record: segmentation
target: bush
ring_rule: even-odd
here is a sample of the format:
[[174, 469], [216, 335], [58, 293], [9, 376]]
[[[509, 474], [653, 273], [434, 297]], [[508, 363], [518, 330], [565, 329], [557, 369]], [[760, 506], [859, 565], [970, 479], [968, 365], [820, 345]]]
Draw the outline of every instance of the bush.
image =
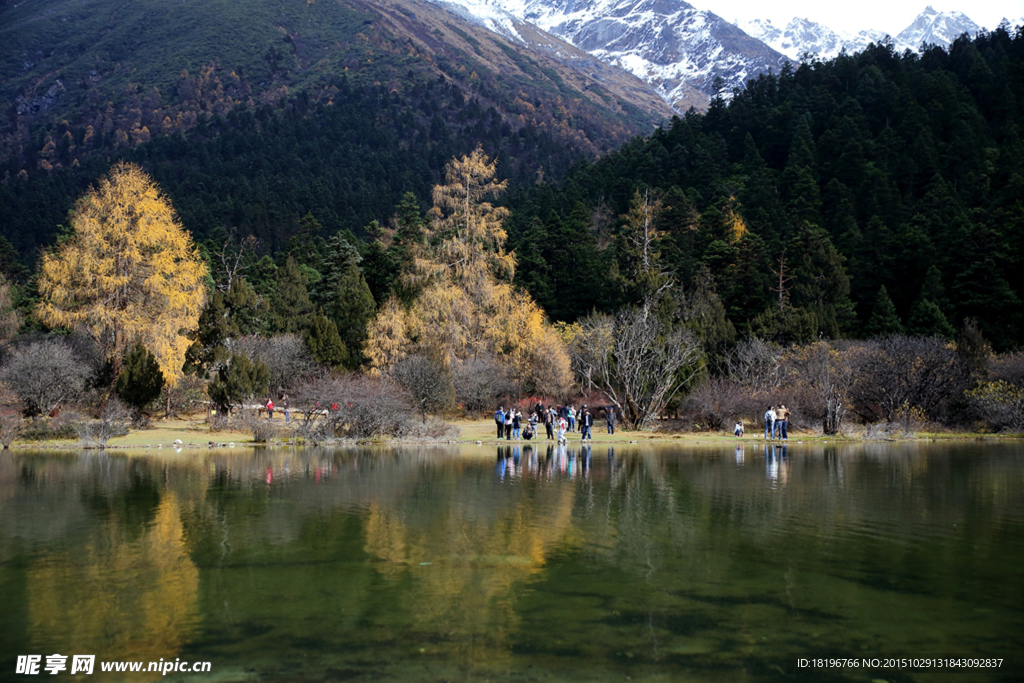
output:
[[275, 421], [271, 419], [259, 417], [257, 413], [251, 413], [240, 419], [239, 421], [244, 428], [252, 433], [254, 442], [259, 443], [266, 443], [276, 439], [280, 431], [279, 421]]
[[11, 444], [20, 435], [24, 428], [24, 421], [20, 412], [9, 408], [4, 408], [0, 410], [0, 443], [2, 443], [4, 450], [7, 450]]
[[1000, 380], [979, 383], [977, 387], [967, 392], [966, 397], [968, 403], [986, 422], [992, 429], [1016, 432], [1024, 431], [1024, 390], [1019, 386]]
[[713, 378], [704, 382], [683, 399], [680, 409], [684, 420], [692, 429], [714, 431], [731, 430], [736, 421], [743, 420], [749, 424], [750, 419], [763, 414], [765, 401], [759, 398], [738, 382], [725, 378]]
[[0, 380], [19, 397], [27, 415], [32, 416], [50, 413], [64, 403], [73, 401], [83, 394], [88, 380], [96, 373], [88, 361], [75, 352], [70, 343], [56, 337], [49, 337], [14, 349], [9, 355], [0, 372]]
[[84, 448], [95, 448], [104, 449], [110, 438], [127, 435], [132, 418], [132, 413], [118, 398], [110, 398], [102, 409], [98, 420], [80, 419], [70, 419], [71, 424]]
[[409, 433], [414, 414], [409, 396], [396, 385], [386, 380], [359, 376], [322, 376], [294, 389], [290, 396], [295, 415], [293, 421], [296, 434], [314, 443], [320, 443], [342, 437], [368, 439], [389, 436], [399, 437]]

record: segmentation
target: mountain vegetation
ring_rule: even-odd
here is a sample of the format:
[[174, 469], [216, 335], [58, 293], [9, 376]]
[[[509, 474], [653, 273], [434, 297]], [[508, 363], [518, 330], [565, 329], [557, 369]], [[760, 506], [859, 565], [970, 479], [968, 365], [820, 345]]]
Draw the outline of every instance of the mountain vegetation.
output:
[[716, 99], [706, 115], [688, 115], [614, 153], [573, 168], [562, 183], [517, 188], [510, 200], [509, 243], [520, 259], [517, 280], [557, 319], [571, 321], [597, 310], [608, 312], [642, 301], [636, 273], [635, 204], [638, 191], [655, 210], [649, 233], [660, 270], [692, 295], [719, 298], [729, 322], [741, 336], [754, 335], [785, 343], [827, 338], [874, 336], [907, 331], [950, 338], [966, 319], [975, 319], [982, 335], [998, 349], [1012, 349], [1024, 340], [1021, 297], [1024, 293], [1024, 107], [1024, 35], [1000, 29], [972, 40], [962, 36], [946, 51], [935, 47], [916, 54], [876, 45], [862, 52], [759, 77], [728, 100]]
[[[458, 404], [479, 411], [502, 396], [557, 401], [594, 392], [593, 404], [612, 402], [627, 427], [648, 428], [667, 412], [682, 410], [715, 430], [785, 394], [802, 426], [837, 434], [852, 418], [911, 426], [927, 419], [956, 425], [977, 417], [993, 427], [1018, 424], [1024, 372], [1017, 349], [1024, 338], [1024, 33], [1001, 30], [916, 54], [883, 46], [758, 77], [744, 88], [613, 150], [631, 129], [628, 106], [601, 108], [558, 73], [450, 22], [445, 28], [479, 51], [450, 72], [409, 33], [411, 61], [382, 48], [402, 23], [388, 4], [367, 24], [352, 25], [394, 79], [367, 67], [330, 74], [333, 49], [324, 42], [318, 61], [298, 42], [287, 74], [279, 65], [264, 73], [260, 92], [286, 81], [297, 88], [266, 102], [215, 95], [185, 127], [139, 136], [145, 120], [120, 122], [117, 103], [92, 124], [58, 97], [51, 110], [13, 113], [0, 187], [0, 296], [0, 378], [27, 415], [58, 414], [63, 403], [101, 404], [146, 374], [167, 413], [208, 399], [221, 415], [243, 412], [269, 396], [291, 400], [309, 439], [439, 433], [426, 414]], [[519, 66], [512, 92], [498, 55]], [[187, 87], [169, 100], [190, 107]], [[428, 15], [416, 25], [440, 26]]]

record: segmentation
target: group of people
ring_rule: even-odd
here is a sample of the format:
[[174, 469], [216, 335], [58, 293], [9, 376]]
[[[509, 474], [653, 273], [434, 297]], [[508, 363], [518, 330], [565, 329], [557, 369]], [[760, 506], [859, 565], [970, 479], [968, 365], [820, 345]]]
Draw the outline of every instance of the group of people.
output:
[[[776, 406], [770, 405], [764, 415], [764, 439], [779, 439], [783, 441], [788, 441], [788, 425], [791, 412], [783, 403]], [[734, 435], [737, 437], [743, 437], [745, 432], [744, 424], [740, 421], [735, 424], [734, 429]]]
[[765, 426], [764, 435], [764, 439], [780, 439], [784, 441], [788, 440], [788, 425], [790, 412], [783, 403], [773, 407], [770, 404], [764, 415], [764, 422]]
[[[519, 409], [512, 407], [507, 411], [500, 405], [494, 415], [498, 439], [522, 439], [529, 440], [538, 435], [538, 426], [543, 423], [548, 440], [566, 441], [566, 433], [579, 431], [582, 440], [592, 440], [592, 427], [595, 419], [586, 404], [579, 411], [572, 405], [546, 406], [537, 402], [530, 412], [524, 429], [524, 417]], [[615, 416], [614, 407], [607, 407], [606, 412], [608, 434], [614, 434]]]

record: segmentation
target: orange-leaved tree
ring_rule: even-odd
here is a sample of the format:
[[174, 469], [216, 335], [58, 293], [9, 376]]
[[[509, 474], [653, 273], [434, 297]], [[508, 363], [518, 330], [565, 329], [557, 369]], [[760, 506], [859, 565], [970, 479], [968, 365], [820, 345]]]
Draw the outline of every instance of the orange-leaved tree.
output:
[[187, 231], [183, 229], [171, 205], [152, 179], [137, 165], [120, 162], [113, 167], [109, 175], [77, 201], [72, 213], [70, 233], [52, 250], [42, 256], [38, 285], [41, 298], [36, 314], [45, 325], [86, 330], [97, 341], [106, 358], [112, 362], [115, 377], [120, 373], [124, 354], [131, 346], [141, 342], [155, 357], [169, 386], [174, 386], [181, 375], [185, 353], [190, 343], [186, 334], [195, 328], [204, 302], [207, 269]]

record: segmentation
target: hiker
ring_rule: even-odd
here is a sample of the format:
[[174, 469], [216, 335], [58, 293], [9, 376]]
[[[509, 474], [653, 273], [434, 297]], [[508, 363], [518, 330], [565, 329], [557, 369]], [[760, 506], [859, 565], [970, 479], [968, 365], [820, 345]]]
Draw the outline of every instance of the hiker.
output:
[[593, 417], [585, 404], [582, 410], [582, 414], [580, 419], [581, 423], [581, 441], [587, 439], [592, 440], [591, 428], [593, 423]]
[[504, 433], [505, 413], [504, 415], [503, 407], [499, 406], [498, 410], [494, 413], [494, 418], [497, 428], [497, 437], [499, 440], [503, 437]]
[[773, 407], [769, 405], [767, 410], [764, 415], [765, 426], [764, 433], [764, 439], [771, 439], [773, 435], [774, 424], [776, 419], [776, 414]]
[[775, 436], [782, 439], [780, 440], [788, 441], [788, 420], [790, 412], [783, 403], [776, 409]]

